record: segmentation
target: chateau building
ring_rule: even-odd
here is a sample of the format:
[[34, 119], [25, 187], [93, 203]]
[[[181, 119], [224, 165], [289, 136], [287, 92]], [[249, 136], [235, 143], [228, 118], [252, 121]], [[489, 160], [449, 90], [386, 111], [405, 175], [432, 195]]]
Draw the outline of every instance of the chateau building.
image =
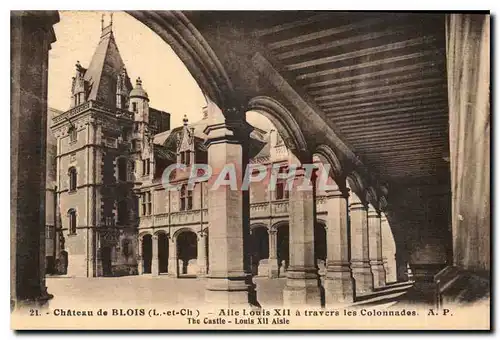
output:
[[[59, 16], [58, 11], [12, 11], [11, 20], [11, 306], [50, 299], [45, 280], [45, 272], [86, 277], [133, 274], [182, 276], [207, 274], [204, 301], [226, 307], [258, 302], [259, 280], [253, 281], [250, 274], [273, 277], [287, 275], [283, 295], [283, 306], [328, 306], [353, 300], [384, 282], [403, 281], [414, 275], [406, 297], [415, 302], [441, 306], [490, 298], [490, 173], [490, 139], [489, 14], [421, 13], [261, 12], [131, 11], [127, 12], [170, 46], [196, 81], [205, 96], [207, 118], [171, 130], [168, 113], [153, 109], [140, 80], [131, 83], [109, 25], [105, 27], [90, 65], [77, 65], [71, 94], [71, 107], [65, 112], [47, 111], [48, 57]], [[207, 190], [206, 183], [198, 183], [191, 191], [181, 171], [172, 173], [171, 181], [180, 185], [178, 192], [164, 190], [160, 173], [174, 162], [190, 164], [207, 161], [216, 176], [225, 163], [241, 169], [253, 161], [286, 173], [291, 164], [300, 166], [293, 183], [305, 178], [305, 163], [330, 164], [335, 185], [328, 190], [267, 191], [265, 183], [252, 185], [250, 193], [221, 186], [220, 190]], [[276, 131], [253, 129], [244, 118], [247, 111], [259, 112], [270, 119]]]
[[[209, 252], [208, 239], [210, 233], [207, 182], [200, 182], [190, 188], [187, 184], [192, 164], [208, 164], [206, 128], [209, 124], [209, 107], [203, 108], [203, 119], [190, 124], [185, 115], [182, 126], [170, 129], [170, 113], [154, 109], [140, 79], [132, 85], [121, 57], [110, 26], [102, 29], [100, 40], [89, 67], [85, 68], [77, 62], [75, 75], [72, 80], [71, 107], [67, 112], [50, 111], [50, 129], [47, 153], [47, 205], [54, 209], [47, 209], [46, 247], [48, 272], [84, 277], [130, 275], [206, 276], [209, 271]], [[335, 199], [348, 197], [346, 191], [326, 192], [318, 185], [316, 193], [317, 222], [314, 228], [314, 252], [319, 275], [324, 282], [329, 252], [338, 254], [349, 265], [349, 254], [344, 254], [346, 238], [340, 238], [332, 226], [340, 218], [369, 220], [369, 235], [351, 229], [350, 242], [359, 242], [350, 257], [360, 259], [359, 263], [353, 262], [353, 277], [357, 269], [362, 278], [357, 285], [360, 292], [397, 281], [395, 244], [387, 218], [376, 208], [360, 209], [360, 200], [353, 195], [348, 206]], [[289, 261], [289, 192], [286, 188], [286, 180], [280, 175], [274, 191], [268, 187], [269, 179], [251, 183], [249, 192], [250, 208], [250, 241], [252, 274], [272, 278], [285, 277]], [[273, 128], [266, 130], [252, 127], [249, 145], [250, 163], [263, 165], [274, 175], [286, 173], [291, 155], [279, 133]], [[179, 190], [166, 190], [163, 181], [164, 170], [172, 164], [184, 164], [187, 170], [171, 172], [168, 180]], [[350, 274], [343, 278], [340, 272], [339, 279], [351, 287]], [[320, 156], [313, 158], [318, 167], [322, 166]]]

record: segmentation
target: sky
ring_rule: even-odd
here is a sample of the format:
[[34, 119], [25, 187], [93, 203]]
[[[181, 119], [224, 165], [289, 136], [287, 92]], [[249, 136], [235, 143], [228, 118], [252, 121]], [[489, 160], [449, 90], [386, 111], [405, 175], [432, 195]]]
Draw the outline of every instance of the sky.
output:
[[[113, 31], [118, 48], [133, 85], [137, 77], [141, 78], [144, 89], [148, 92], [151, 107], [171, 113], [171, 128], [180, 126], [185, 114], [191, 123], [202, 119], [202, 107], [206, 105], [205, 99], [196, 82], [182, 62], [173, 51], [170, 46], [146, 26], [124, 12], [113, 12]], [[54, 26], [57, 41], [52, 44], [52, 48], [49, 53], [49, 74], [48, 103], [50, 107], [63, 111], [70, 109], [71, 82], [75, 72], [75, 65], [78, 60], [84, 68], [88, 67], [95, 49], [100, 39], [102, 14], [104, 14], [104, 26], [108, 26], [110, 19], [110, 12], [100, 11], [60, 11], [61, 21]], [[271, 123], [263, 116], [257, 113], [247, 113], [247, 120], [252, 124], [266, 130], [272, 128]]]

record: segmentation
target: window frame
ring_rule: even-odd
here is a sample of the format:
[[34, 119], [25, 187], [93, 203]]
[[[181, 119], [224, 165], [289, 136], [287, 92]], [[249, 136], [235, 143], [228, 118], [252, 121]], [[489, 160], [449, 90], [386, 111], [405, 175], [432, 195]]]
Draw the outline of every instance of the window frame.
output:
[[69, 183], [68, 188], [68, 192], [75, 192], [77, 191], [78, 183], [77, 172], [76, 167], [72, 166], [68, 169], [68, 179]]
[[75, 143], [77, 140], [77, 130], [75, 126], [70, 126], [68, 130], [68, 134], [70, 142], [71, 143]]
[[71, 235], [76, 235], [77, 233], [77, 214], [76, 209], [72, 208], [70, 208], [67, 213], [68, 219], [68, 234]]

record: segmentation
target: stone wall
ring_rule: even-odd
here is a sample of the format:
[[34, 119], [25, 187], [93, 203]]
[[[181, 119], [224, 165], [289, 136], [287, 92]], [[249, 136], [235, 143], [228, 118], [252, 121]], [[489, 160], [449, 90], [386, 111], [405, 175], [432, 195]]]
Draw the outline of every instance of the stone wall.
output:
[[489, 15], [471, 15], [453, 14], [447, 18], [447, 58], [450, 116], [450, 162], [452, 186], [452, 208], [453, 254], [454, 264], [465, 269], [489, 273], [490, 267], [490, 230], [491, 226], [490, 213], [490, 97], [489, 89], [490, 85], [490, 20]]

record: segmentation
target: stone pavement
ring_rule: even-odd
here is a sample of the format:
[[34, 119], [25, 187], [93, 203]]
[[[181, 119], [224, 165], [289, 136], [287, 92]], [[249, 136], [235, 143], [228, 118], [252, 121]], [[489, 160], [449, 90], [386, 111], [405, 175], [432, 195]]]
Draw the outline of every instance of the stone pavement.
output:
[[[143, 275], [139, 276], [108, 277], [92, 278], [56, 277], [47, 277], [46, 282], [49, 293], [55, 295], [49, 304], [50, 308], [80, 308], [84, 306], [96, 308], [103, 306], [112, 306], [132, 308], [138, 308], [150, 305], [159, 305], [173, 306], [177, 305], [188, 306], [198, 306], [204, 303], [204, 299], [206, 279], [188, 278], [172, 278], [162, 275], [155, 277]], [[264, 307], [283, 306], [283, 288], [285, 284], [285, 279], [254, 278], [259, 303]]]

